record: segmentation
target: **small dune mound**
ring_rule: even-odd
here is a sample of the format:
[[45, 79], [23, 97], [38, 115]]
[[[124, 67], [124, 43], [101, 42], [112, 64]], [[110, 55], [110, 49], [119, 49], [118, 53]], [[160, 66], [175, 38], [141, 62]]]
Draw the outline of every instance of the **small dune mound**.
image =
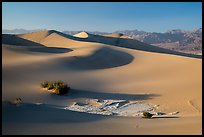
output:
[[76, 69], [74, 70], [79, 69], [91, 70], [94, 69], [103, 69], [117, 67], [129, 64], [134, 58], [132, 55], [128, 54], [128, 53], [113, 49], [113, 48], [106, 47], [102, 47], [95, 51], [90, 55], [88, 56], [84, 56], [75, 58], [68, 63], [70, 63], [70, 67]]
[[114, 33], [105, 35], [102, 36], [112, 37], [119, 38], [123, 36], [123, 34], [121, 33]]
[[84, 32], [81, 32], [77, 34], [73, 35], [76, 37], [83, 38], [88, 38], [89, 34], [88, 33], [83, 31]]

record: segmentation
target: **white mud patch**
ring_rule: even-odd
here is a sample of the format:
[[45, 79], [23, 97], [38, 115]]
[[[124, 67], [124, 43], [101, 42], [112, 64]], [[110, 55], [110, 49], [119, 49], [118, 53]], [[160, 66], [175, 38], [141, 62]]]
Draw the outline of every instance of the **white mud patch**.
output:
[[153, 111], [156, 109], [154, 106], [147, 104], [139, 102], [123, 100], [105, 100], [93, 99], [89, 99], [84, 102], [75, 102], [71, 105], [64, 108], [69, 110], [81, 112], [97, 114], [105, 115], [109, 115], [126, 116], [131, 117], [138, 116], [142, 116], [143, 114], [143, 112], [149, 112], [153, 114], [155, 114], [157, 113]]

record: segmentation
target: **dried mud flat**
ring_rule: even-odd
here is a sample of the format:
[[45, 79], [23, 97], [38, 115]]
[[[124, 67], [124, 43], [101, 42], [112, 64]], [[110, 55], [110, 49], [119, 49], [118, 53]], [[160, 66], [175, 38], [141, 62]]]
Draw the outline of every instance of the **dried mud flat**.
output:
[[123, 116], [130, 117], [143, 117], [143, 112], [148, 112], [156, 116], [167, 115], [167, 116], [176, 115], [180, 112], [177, 111], [166, 114], [165, 112], [158, 112], [158, 109], [159, 105], [152, 105], [138, 101], [119, 100], [113, 100], [107, 99], [109, 100], [97, 99], [88, 99], [82, 102], [75, 102], [71, 105], [64, 108], [64, 109], [69, 110], [81, 112], [96, 114], [105, 115]]

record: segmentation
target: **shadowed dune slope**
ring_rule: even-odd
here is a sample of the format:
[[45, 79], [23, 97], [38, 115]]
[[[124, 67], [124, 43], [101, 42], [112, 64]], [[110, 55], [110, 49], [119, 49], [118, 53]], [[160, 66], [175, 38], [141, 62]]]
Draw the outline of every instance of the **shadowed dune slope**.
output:
[[49, 53], [63, 53], [71, 51], [73, 51], [67, 48], [61, 48], [47, 47], [41, 44], [18, 37], [14, 36], [16, 35], [2, 34], [2, 48], [4, 48], [8, 50], [19, 51], [23, 52], [24, 51], [36, 52]]
[[[2, 45], [2, 48], [16, 52], [16, 51], [19, 52], [23, 52], [27, 53], [31, 52], [48, 53], [64, 53], [72, 51], [71, 49], [64, 48], [48, 47], [40, 47], [32, 46], [28, 47], [20, 46], [6, 45]], [[30, 52], [28, 52], [27, 51], [28, 51]]]
[[114, 49], [110, 47], [102, 47], [92, 52], [91, 55], [85, 56], [74, 56], [68, 63], [67, 57], [65, 57], [61, 58], [58, 62], [62, 61], [62, 64], [66, 64], [68, 65], [67, 68], [70, 68], [76, 70], [88, 70], [101, 69], [105, 69], [110, 68], [117, 67], [121, 66], [126, 65], [132, 62], [134, 58], [131, 54], [121, 51]]
[[14, 35], [6, 34], [2, 34], [2, 44], [14, 45], [19, 46], [32, 46], [45, 47], [43, 45], [35, 42], [30, 41], [26, 39], [21, 38]]

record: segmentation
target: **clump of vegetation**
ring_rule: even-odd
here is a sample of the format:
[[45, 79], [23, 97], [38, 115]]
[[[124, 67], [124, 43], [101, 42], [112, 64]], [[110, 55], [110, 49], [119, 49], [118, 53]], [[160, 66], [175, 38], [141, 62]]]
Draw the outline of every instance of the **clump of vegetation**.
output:
[[70, 88], [69, 86], [62, 81], [55, 81], [49, 82], [51, 81], [44, 81], [46, 82], [41, 83], [41, 87], [46, 88], [48, 89], [46, 90], [50, 90], [54, 93], [58, 95], [63, 95], [67, 93], [68, 93], [68, 92]]
[[145, 118], [150, 118], [154, 115], [148, 112], [143, 112], [144, 119]]

